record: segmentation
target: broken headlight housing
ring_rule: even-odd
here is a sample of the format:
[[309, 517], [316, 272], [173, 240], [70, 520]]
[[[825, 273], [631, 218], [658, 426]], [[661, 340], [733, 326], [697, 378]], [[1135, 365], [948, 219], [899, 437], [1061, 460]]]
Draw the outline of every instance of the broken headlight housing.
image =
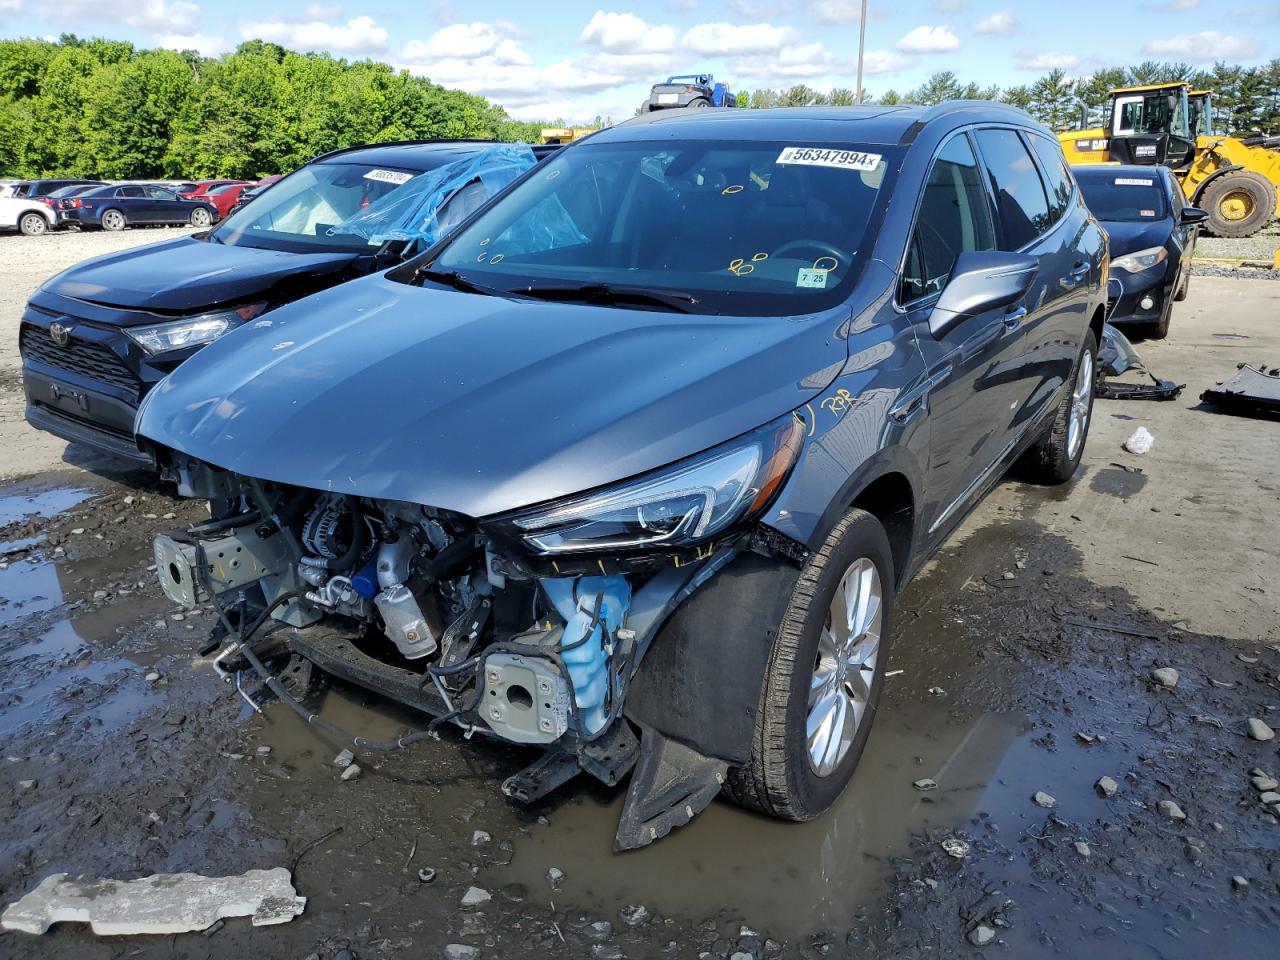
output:
[[266, 309], [267, 303], [254, 303], [232, 309], [207, 313], [158, 324], [128, 328], [124, 332], [149, 354], [161, 354], [171, 351], [209, 343], [235, 327], [261, 314]]
[[1111, 270], [1120, 271], [1131, 273], [1139, 273], [1164, 261], [1168, 255], [1167, 248], [1160, 246], [1145, 249], [1121, 256], [1111, 261]]
[[802, 422], [792, 414], [713, 450], [646, 475], [589, 494], [545, 506], [511, 517], [501, 523], [507, 533], [541, 556], [583, 552], [681, 548], [709, 539], [742, 520], [760, 514], [787, 476], [799, 455], [804, 429]]

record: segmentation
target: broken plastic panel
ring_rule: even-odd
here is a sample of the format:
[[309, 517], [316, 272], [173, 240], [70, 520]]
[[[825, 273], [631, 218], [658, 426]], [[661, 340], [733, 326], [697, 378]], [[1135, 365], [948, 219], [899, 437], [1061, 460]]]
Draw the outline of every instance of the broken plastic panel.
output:
[[1280, 367], [1253, 366], [1242, 362], [1234, 375], [1214, 388], [1202, 392], [1201, 399], [1230, 412], [1251, 416], [1258, 416], [1266, 414], [1280, 414]]
[[525, 143], [490, 147], [474, 156], [449, 163], [415, 177], [375, 202], [355, 216], [332, 228], [329, 234], [360, 236], [372, 242], [407, 241], [426, 247], [447, 234], [488, 199], [537, 162], [533, 152]]
[[[1108, 323], [1104, 325], [1098, 356], [1099, 377], [1096, 386], [1096, 396], [1105, 399], [1134, 400], [1171, 400], [1177, 398], [1184, 386], [1149, 373], [1130, 341], [1120, 330]], [[1107, 379], [1117, 377], [1130, 370], [1140, 371], [1152, 381], [1135, 383]]]

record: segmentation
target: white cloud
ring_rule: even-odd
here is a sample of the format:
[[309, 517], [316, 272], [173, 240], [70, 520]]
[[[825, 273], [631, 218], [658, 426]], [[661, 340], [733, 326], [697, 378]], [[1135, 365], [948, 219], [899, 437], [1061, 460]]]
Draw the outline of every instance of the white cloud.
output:
[[951, 14], [965, 12], [970, 6], [968, 0], [938, 0], [930, 6], [937, 12], [947, 14]]
[[726, 57], [777, 52], [796, 36], [796, 31], [789, 27], [776, 27], [768, 23], [744, 24], [740, 25], [723, 22], [697, 24], [687, 31], [683, 39], [684, 43], [692, 52], [706, 56], [721, 56]]
[[953, 51], [959, 48], [959, 41], [950, 27], [922, 25], [913, 29], [901, 38], [896, 45], [898, 50], [907, 53], [936, 53]]
[[1151, 56], [1176, 58], [1189, 61], [1211, 62], [1217, 60], [1239, 60], [1253, 58], [1257, 53], [1257, 45], [1252, 39], [1219, 33], [1211, 30], [1188, 34], [1181, 34], [1165, 39], [1150, 41], [1143, 46], [1143, 52]]
[[388, 31], [368, 16], [360, 16], [349, 19], [345, 24], [334, 24], [321, 20], [294, 20], [278, 16], [267, 19], [243, 24], [239, 30], [244, 39], [259, 39], [280, 44], [293, 49], [333, 51], [339, 53], [363, 54], [383, 52], [387, 49]]
[[1072, 70], [1081, 64], [1081, 58], [1075, 54], [1056, 52], [1045, 52], [1040, 54], [1019, 53], [1016, 59], [1016, 64], [1019, 69], [1041, 71], [1057, 69]]
[[828, 24], [856, 24], [860, 18], [860, 0], [816, 0], [810, 8], [819, 23]]
[[0, 23], [4, 23], [7, 19], [20, 13], [22, 9], [22, 0], [0, 0]]
[[220, 35], [211, 36], [198, 33], [190, 34], [164, 34], [156, 37], [156, 42], [159, 47], [178, 51], [195, 50], [205, 57], [216, 57], [230, 51], [231, 45]]
[[477, 60], [477, 72], [488, 66], [532, 66], [534, 61], [515, 36], [500, 23], [473, 22], [468, 24], [454, 24], [441, 28], [424, 41], [411, 41], [403, 48], [402, 57], [409, 61], [422, 64], [445, 61]]
[[673, 27], [664, 25], [652, 26], [639, 17], [631, 13], [608, 13], [597, 10], [579, 36], [579, 42], [596, 47], [611, 54], [638, 54], [669, 53], [676, 43], [676, 32]]
[[61, 24], [89, 21], [99, 21], [121, 23], [147, 33], [174, 32], [182, 33], [195, 31], [199, 27], [200, 11], [196, 4], [182, 0], [136, 0], [116, 6], [103, 3], [99, 0], [46, 0], [40, 7], [44, 16]]
[[1019, 32], [1021, 28], [1019, 21], [1011, 10], [1002, 10], [993, 13], [977, 22], [973, 28], [975, 33], [993, 35], [1007, 35]]

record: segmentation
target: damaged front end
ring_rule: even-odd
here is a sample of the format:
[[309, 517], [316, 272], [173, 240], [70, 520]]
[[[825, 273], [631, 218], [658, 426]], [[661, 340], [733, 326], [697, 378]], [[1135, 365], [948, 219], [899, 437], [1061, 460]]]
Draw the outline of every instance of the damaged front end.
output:
[[[715, 796], [731, 758], [713, 758], [676, 743], [653, 728], [653, 683], [644, 692], [643, 747], [624, 711], [645, 654], [667, 619], [691, 594], [743, 552], [766, 549], [756, 523], [796, 463], [804, 427], [791, 415], [701, 456], [603, 490], [510, 514], [478, 519], [422, 504], [332, 493], [246, 477], [172, 451], [160, 451], [165, 472], [183, 495], [209, 500], [211, 521], [155, 538], [157, 574], [168, 597], [185, 608], [212, 602], [220, 615], [206, 652], [219, 650], [214, 667], [238, 686], [251, 671], [310, 723], [365, 750], [404, 746], [449, 723], [465, 731], [544, 749], [539, 759], [503, 784], [504, 793], [526, 803], [539, 799], [583, 770], [612, 786], [639, 763], [617, 838], [619, 849], [644, 845], [691, 818]], [[315, 668], [433, 715], [428, 728], [385, 745], [348, 737], [300, 705]]]

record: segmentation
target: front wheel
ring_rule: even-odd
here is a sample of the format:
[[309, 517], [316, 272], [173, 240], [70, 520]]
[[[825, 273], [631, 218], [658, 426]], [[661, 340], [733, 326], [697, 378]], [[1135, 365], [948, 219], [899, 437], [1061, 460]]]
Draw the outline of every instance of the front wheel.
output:
[[1065, 483], [1074, 475], [1082, 456], [1091, 420], [1097, 371], [1097, 344], [1091, 329], [1086, 334], [1069, 387], [1059, 404], [1049, 428], [1024, 455], [1021, 466], [1024, 479], [1034, 483], [1053, 485]]
[[209, 211], [202, 207], [198, 207], [191, 212], [190, 217], [190, 224], [195, 227], [201, 228], [208, 227], [212, 222], [212, 217]]
[[126, 219], [124, 215], [120, 210], [114, 209], [110, 209], [103, 212], [101, 219], [101, 225], [103, 229], [114, 232], [122, 231], [127, 225]]
[[1252, 236], [1269, 223], [1276, 214], [1277, 204], [1276, 187], [1266, 176], [1250, 170], [1233, 170], [1210, 182], [1199, 199], [1208, 214], [1207, 226], [1217, 237], [1240, 238]]
[[35, 212], [29, 212], [21, 217], [19, 223], [20, 232], [27, 236], [38, 236], [47, 233], [49, 229], [49, 223], [43, 215]]
[[862, 754], [871, 729], [885, 675], [895, 594], [895, 577], [891, 549], [882, 524], [870, 514], [857, 508], [846, 514], [804, 566], [773, 642], [747, 766], [731, 770], [724, 790], [733, 801], [778, 818], [802, 821], [814, 818], [829, 808], [845, 789]]

